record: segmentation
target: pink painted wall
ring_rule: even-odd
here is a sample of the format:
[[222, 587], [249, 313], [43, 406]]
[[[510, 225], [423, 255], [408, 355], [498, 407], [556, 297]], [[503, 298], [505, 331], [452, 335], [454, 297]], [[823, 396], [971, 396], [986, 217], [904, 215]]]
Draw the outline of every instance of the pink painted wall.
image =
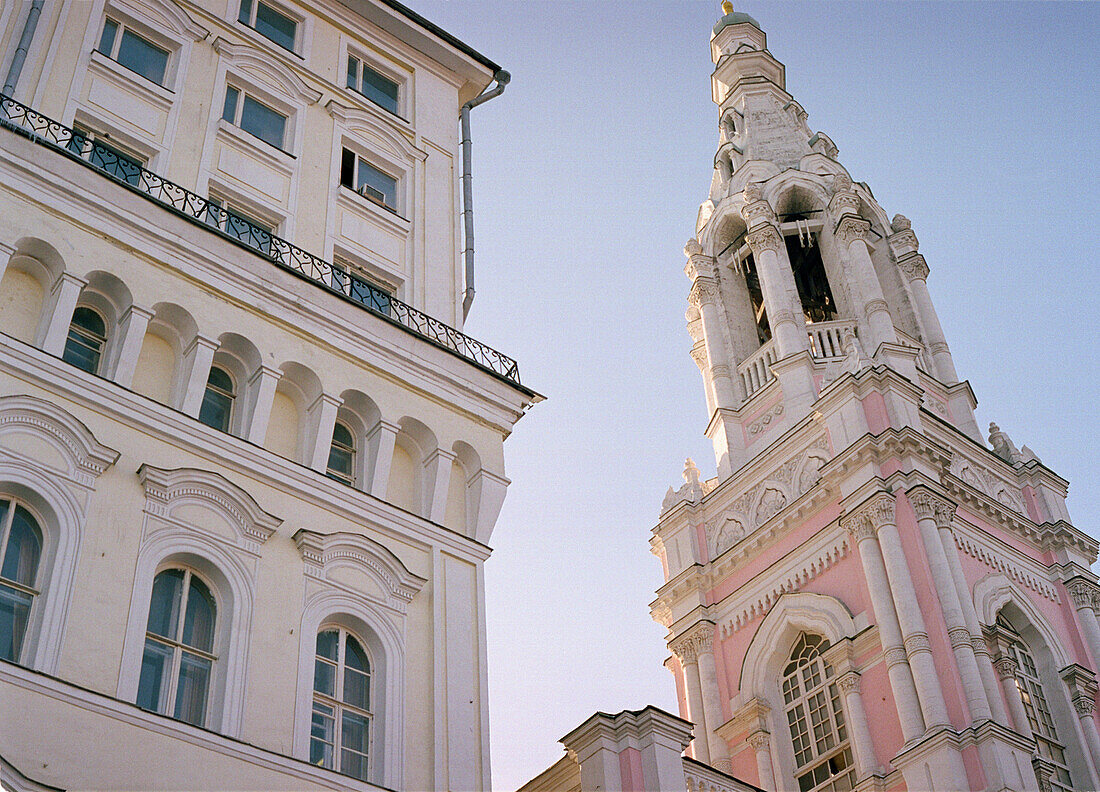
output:
[[622, 784], [621, 788], [622, 792], [647, 792], [642, 767], [641, 755], [638, 749], [628, 747], [619, 752], [620, 773]]
[[888, 428], [890, 424], [887, 409], [883, 396], [876, 391], [867, 395], [861, 402], [867, 422], [869, 431], [873, 434], [878, 434]]

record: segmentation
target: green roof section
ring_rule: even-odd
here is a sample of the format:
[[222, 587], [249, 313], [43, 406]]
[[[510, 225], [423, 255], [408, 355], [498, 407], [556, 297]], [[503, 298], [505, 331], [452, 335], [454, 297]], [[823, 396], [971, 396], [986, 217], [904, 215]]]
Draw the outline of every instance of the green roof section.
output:
[[754, 18], [747, 14], [741, 12], [731, 11], [723, 16], [715, 25], [713, 29], [713, 34], [716, 35], [727, 26], [745, 23], [750, 24], [761, 30], [760, 24]]

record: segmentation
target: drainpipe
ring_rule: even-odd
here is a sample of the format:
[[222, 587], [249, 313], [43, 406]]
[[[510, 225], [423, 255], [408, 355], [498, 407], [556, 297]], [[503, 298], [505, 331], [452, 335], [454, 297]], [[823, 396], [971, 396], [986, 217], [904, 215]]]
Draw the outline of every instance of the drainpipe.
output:
[[511, 75], [506, 70], [499, 70], [494, 76], [496, 86], [483, 92], [462, 106], [460, 114], [461, 123], [462, 181], [463, 206], [462, 213], [465, 243], [463, 253], [465, 265], [465, 289], [463, 294], [462, 313], [464, 322], [468, 314], [475, 296], [474, 281], [474, 242], [473, 219], [472, 178], [470, 116], [471, 109], [503, 93]]
[[37, 24], [42, 9], [44, 4], [44, 0], [33, 0], [16, 50], [13, 57], [6, 80], [0, 93], [9, 97], [13, 96], [14, 90], [20, 76]]

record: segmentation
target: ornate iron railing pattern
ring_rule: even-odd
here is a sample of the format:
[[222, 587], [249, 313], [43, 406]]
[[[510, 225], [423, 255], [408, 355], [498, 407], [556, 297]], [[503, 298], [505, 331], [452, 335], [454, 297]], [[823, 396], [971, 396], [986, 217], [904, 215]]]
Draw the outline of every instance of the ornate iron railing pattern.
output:
[[84, 133], [70, 128], [4, 95], [0, 95], [0, 125], [78, 160], [185, 217], [251, 250], [284, 268], [449, 351], [495, 374], [516, 386], [520, 386], [518, 366], [515, 360], [397, 299], [386, 292], [273, 234], [268, 230], [185, 188], [154, 173], [104, 143], [92, 140]]

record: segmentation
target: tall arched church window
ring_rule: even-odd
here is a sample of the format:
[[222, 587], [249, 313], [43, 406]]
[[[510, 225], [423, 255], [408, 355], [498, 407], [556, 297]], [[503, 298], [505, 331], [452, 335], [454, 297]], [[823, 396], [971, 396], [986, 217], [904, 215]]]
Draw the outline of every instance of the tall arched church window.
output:
[[1056, 792], [1068, 791], [1073, 788], [1065, 751], [1065, 744], [1059, 739], [1052, 714], [1044, 691], [1035, 659], [1021, 636], [1004, 615], [997, 615], [997, 625], [1005, 630], [1012, 638], [1009, 649], [1018, 666], [1016, 681], [1040, 756], [1053, 767], [1052, 788]]
[[852, 789], [855, 783], [855, 769], [839, 694], [832, 667], [821, 657], [829, 644], [824, 638], [803, 633], [798, 638], [783, 673], [782, 688], [785, 712], [792, 740], [796, 766], [795, 774], [800, 792], [839, 792]]
[[15, 663], [20, 662], [22, 646], [33, 602], [37, 594], [36, 581], [43, 540], [41, 530], [34, 516], [23, 506], [11, 499], [0, 499], [0, 609], [0, 658]]
[[217, 366], [212, 366], [210, 372], [199, 414], [199, 420], [206, 425], [224, 432], [229, 432], [235, 395], [234, 383], [228, 372]]
[[353, 434], [344, 423], [337, 421], [334, 426], [333, 436], [331, 441], [329, 457], [327, 465], [327, 476], [349, 484], [354, 484], [354, 470], [355, 442]]
[[313, 704], [310, 743], [310, 762], [364, 780], [368, 779], [372, 715], [371, 710], [371, 663], [362, 643], [352, 634], [341, 628], [325, 628], [317, 634]]
[[188, 569], [174, 569], [163, 570], [154, 577], [137, 697], [138, 706], [199, 726], [205, 725], [213, 665], [217, 658], [213, 655], [216, 609], [215, 602], [208, 586]]
[[106, 340], [106, 324], [102, 316], [95, 310], [81, 305], [74, 311], [62, 357], [67, 362], [93, 374], [97, 374]]

